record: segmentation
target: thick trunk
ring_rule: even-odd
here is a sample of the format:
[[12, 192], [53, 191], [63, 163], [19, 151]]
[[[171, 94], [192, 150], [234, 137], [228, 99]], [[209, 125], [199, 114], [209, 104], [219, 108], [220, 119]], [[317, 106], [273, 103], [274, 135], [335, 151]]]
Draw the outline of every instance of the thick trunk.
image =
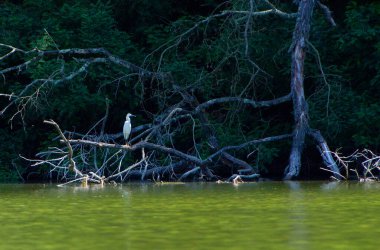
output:
[[301, 43], [297, 43], [293, 52], [292, 57], [292, 73], [291, 88], [293, 103], [293, 107], [295, 126], [293, 133], [293, 139], [289, 162], [289, 164], [285, 178], [285, 179], [289, 179], [299, 174], [301, 165], [301, 157], [303, 149], [306, 134], [309, 127], [308, 122], [308, 112], [307, 103], [305, 99], [303, 83], [304, 79], [304, 69], [305, 49], [303, 48]]
[[299, 174], [301, 165], [301, 157], [304, 144], [305, 136], [309, 127], [308, 122], [308, 111], [304, 93], [304, 64], [306, 53], [306, 42], [309, 36], [312, 15], [315, 2], [314, 0], [301, 0], [299, 4], [297, 21], [293, 35], [292, 45], [290, 49], [292, 57], [291, 66], [292, 71], [291, 74], [291, 89], [293, 104], [295, 127], [293, 133], [293, 141], [289, 161], [289, 165], [285, 174], [285, 179], [290, 179]]
[[310, 135], [315, 140], [324, 162], [326, 166], [332, 170], [336, 178], [340, 179], [339, 169], [333, 159], [327, 144], [320, 132], [316, 130], [312, 130], [309, 126], [308, 117], [308, 108], [304, 93], [304, 64], [306, 53], [306, 48], [309, 35], [312, 18], [313, 10], [315, 6], [315, 0], [300, 0], [299, 2], [298, 15], [294, 32], [292, 44], [290, 50], [292, 58], [291, 65], [291, 88], [295, 126], [293, 133], [293, 141], [289, 160], [289, 164], [285, 171], [285, 179], [290, 179], [299, 175], [301, 167], [301, 157], [306, 135]]

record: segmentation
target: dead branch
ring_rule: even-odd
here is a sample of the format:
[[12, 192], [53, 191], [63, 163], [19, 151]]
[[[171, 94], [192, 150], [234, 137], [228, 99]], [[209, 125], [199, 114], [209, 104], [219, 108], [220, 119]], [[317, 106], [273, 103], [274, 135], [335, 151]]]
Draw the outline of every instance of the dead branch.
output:
[[[200, 122], [203, 136], [207, 138], [208, 144], [213, 152], [214, 152], [220, 149], [219, 143], [217, 137], [216, 131], [214, 129], [210, 124], [206, 114], [203, 109], [197, 109], [203, 104], [199, 104], [199, 103], [196, 97], [191, 94], [187, 91], [182, 89], [177, 89], [183, 98], [185, 102], [189, 104], [194, 111], [192, 113], [197, 116]], [[253, 172], [253, 168], [246, 162], [235, 157], [231, 155], [224, 151], [221, 155], [221, 162], [226, 165], [233, 169], [234, 167], [243, 168], [249, 171]], [[203, 169], [209, 176], [207, 177], [213, 178], [213, 174], [209, 171], [204, 168]], [[218, 166], [221, 164], [215, 164]]]
[[182, 110], [182, 108], [174, 108], [167, 116], [158, 126], [154, 126], [151, 130], [149, 134], [146, 136], [144, 140], [147, 141], [148, 141], [151, 136], [160, 128], [164, 126], [166, 126], [170, 123], [171, 119], [174, 115], [175, 113], [183, 111]]
[[[358, 181], [363, 182], [379, 180], [379, 177], [375, 175], [374, 171], [379, 172], [380, 156], [377, 155], [370, 150], [366, 149], [360, 151], [357, 150], [353, 153], [347, 156], [343, 156], [340, 152], [332, 152], [333, 156], [336, 160], [346, 171], [346, 176], [341, 178], [348, 180], [349, 176], [349, 171], [354, 172], [356, 176]], [[330, 172], [333, 171], [323, 168], [320, 169]], [[359, 171], [363, 172], [360, 176]], [[357, 166], [362, 166], [360, 167]]]
[[144, 158], [142, 159], [138, 162], [130, 166], [124, 170], [112, 175], [107, 177], [107, 178], [104, 179], [105, 182], [106, 180], [106, 182], [110, 180], [121, 176], [127, 173], [136, 167], [142, 164], [147, 158]]
[[94, 146], [102, 148], [107, 148], [120, 149], [128, 151], [133, 151], [138, 150], [144, 148], [152, 150], [156, 150], [160, 152], [165, 153], [176, 156], [181, 159], [191, 162], [199, 166], [203, 166], [208, 164], [212, 162], [214, 158], [220, 156], [223, 152], [233, 150], [238, 150], [248, 146], [260, 144], [260, 143], [271, 142], [286, 139], [293, 136], [290, 134], [283, 134], [285, 135], [273, 136], [264, 138], [250, 141], [244, 143], [239, 145], [229, 146], [224, 147], [208, 157], [204, 160], [200, 159], [196, 157], [182, 152], [173, 148], [169, 148], [165, 146], [152, 143], [144, 141], [141, 141], [133, 145], [125, 145], [113, 144], [101, 142], [96, 142], [87, 140], [75, 139], [71, 139], [67, 141], [71, 144], [80, 144]]
[[126, 174], [123, 179], [124, 181], [126, 178], [133, 179], [145, 180], [149, 179], [154, 181], [157, 182], [163, 179], [165, 179], [177, 181], [179, 178], [177, 174], [177, 173], [180, 174], [187, 170], [189, 167], [186, 161], [182, 160], [181, 160], [177, 162], [166, 166], [157, 166], [153, 163], [151, 167], [152, 168], [147, 169], [143, 176], [143, 171], [139, 170], [132, 170], [127, 173]]
[[234, 182], [234, 180], [238, 178], [239, 179], [244, 182], [244, 181], [248, 182], [253, 181], [257, 181], [260, 176], [260, 174], [243, 175], [239, 174], [235, 174], [233, 175], [227, 179], [227, 182]]
[[[138, 75], [140, 79], [164, 79], [167, 74], [151, 72], [132, 63], [122, 59], [112, 54], [103, 48], [94, 48], [82, 49], [76, 48], [56, 50], [40, 50], [36, 48], [29, 51], [25, 51], [8, 45], [0, 44], [0, 46], [12, 48], [11, 52], [8, 53], [0, 58], [0, 62], [16, 52], [26, 55], [33, 55], [35, 56], [20, 64], [0, 70], [0, 74], [5, 78], [5, 74], [12, 72], [21, 72], [43, 59], [58, 58], [65, 60], [74, 60], [81, 65], [69, 74], [65, 75], [63, 71], [61, 70], [57, 73], [52, 74], [48, 79], [36, 79], [28, 84], [17, 94], [7, 95], [13, 100], [0, 111], [0, 115], [2, 115], [12, 106], [19, 102], [25, 102], [21, 106], [21, 110], [25, 109], [26, 105], [30, 104], [32, 97], [39, 92], [42, 87], [49, 84], [54, 85], [58, 85], [62, 83], [68, 82], [88, 71], [89, 66], [93, 64], [106, 63], [114, 64], [126, 69], [129, 71]], [[38, 90], [28, 96], [28, 92], [36, 86]], [[59, 77], [55, 78], [58, 73]], [[21, 113], [20, 111], [15, 114]]]
[[1, 47], [5, 47], [11, 50], [6, 54], [1, 57], [0, 56], [0, 61], [4, 60], [12, 55], [17, 52], [21, 52], [24, 53], [26, 52], [15, 47], [1, 43], [0, 44]]
[[261, 16], [272, 15], [277, 15], [280, 17], [287, 19], [293, 19], [297, 17], [297, 14], [295, 13], [287, 13], [275, 8], [267, 10], [253, 12], [247, 11], [239, 11], [231, 10], [223, 11], [222, 14], [226, 14], [243, 15]]
[[69, 170], [82, 177], [84, 177], [83, 176], [82, 172], [77, 169], [75, 161], [73, 159], [73, 150], [69, 141], [64, 135], [61, 130], [58, 124], [52, 120], [47, 121], [46, 119], [44, 122], [44, 123], [49, 124], [54, 126], [60, 135], [63, 141], [66, 145], [68, 149], [67, 158], [68, 156], [69, 164]]
[[252, 106], [254, 108], [264, 107], [268, 107], [280, 104], [291, 100], [292, 95], [291, 93], [289, 94], [275, 99], [263, 101], [255, 101], [251, 99], [236, 97], [224, 97], [213, 99], [201, 104], [197, 107], [195, 108], [195, 112], [199, 112], [202, 110], [218, 104], [230, 102], [237, 102]]
[[327, 6], [323, 4], [319, 1], [317, 1], [318, 6], [320, 7], [324, 14], [327, 21], [334, 27], [336, 26], [336, 24], [332, 16], [332, 11], [330, 11], [330, 10]]
[[222, 148], [213, 154], [208, 157], [206, 161], [209, 161], [214, 158], [218, 156], [222, 153], [226, 151], [234, 150], [238, 150], [249, 146], [256, 145], [262, 143], [277, 141], [286, 139], [292, 137], [292, 134], [285, 134], [283, 135], [273, 136], [260, 139], [253, 140], [243, 143], [239, 145], [230, 146], [226, 146]]
[[[16, 50], [22, 52], [25, 54], [32, 54], [36, 53], [36, 56], [29, 60], [21, 64], [1, 70], [0, 74], [3, 74], [14, 71], [21, 71], [28, 67], [29, 65], [38, 61], [44, 58], [50, 58], [54, 57], [67, 58], [73, 59], [84, 58], [83, 60], [89, 63], [112, 63], [127, 69], [134, 73], [138, 73], [140, 77], [145, 78], [158, 78], [160, 79], [164, 76], [161, 74], [155, 73], [142, 68], [132, 63], [122, 59], [112, 54], [104, 48], [89, 48], [85, 49], [75, 48], [69, 48], [71, 49], [51, 50], [44, 50], [34, 49], [30, 51], [25, 51], [18, 49]], [[96, 57], [92, 59], [87, 59], [90, 57]]]
[[327, 144], [327, 143], [321, 133], [317, 130], [313, 130], [309, 129], [308, 133], [315, 141], [318, 149], [321, 154], [321, 156], [325, 165], [326, 166], [332, 170], [330, 171], [334, 173], [334, 174], [337, 179], [341, 178], [342, 176], [336, 163]]
[[297, 17], [297, 13], [287, 13], [278, 9], [275, 5], [271, 3], [267, 0], [263, 0], [263, 1], [266, 5], [270, 7], [271, 8], [267, 10], [257, 11], [253, 11], [252, 4], [251, 5], [251, 10], [249, 11], [242, 11], [232, 10], [222, 11], [222, 13], [244, 15], [253, 16], [257, 16], [276, 15], [283, 18], [288, 19], [293, 19]]
[[[158, 67], [157, 71], [160, 71], [161, 64], [163, 60], [165, 54], [172, 49], [176, 48], [178, 46], [183, 42], [187, 40], [185, 39], [203, 25], [207, 25], [213, 20], [224, 17], [227, 18], [230, 16], [241, 15], [246, 16], [242, 19], [249, 19], [253, 16], [259, 17], [264, 16], [273, 15], [288, 19], [293, 19], [297, 17], [297, 13], [287, 13], [282, 11], [278, 9], [272, 4], [268, 1], [263, 1], [271, 8], [267, 10], [257, 11], [233, 10], [226, 10], [221, 12], [217, 14], [211, 15], [195, 23], [192, 27], [188, 29], [184, 32], [173, 38], [167, 42], [163, 44], [156, 49], [145, 58], [145, 61], [154, 54], [160, 51], [162, 51], [160, 58], [158, 62]], [[252, 64], [260, 71], [266, 72], [261, 69], [256, 63]]]
[[157, 150], [157, 151], [173, 155], [198, 165], [203, 165], [205, 162], [198, 158], [191, 155], [186, 154], [180, 151], [173, 148], [169, 148], [165, 146], [159, 145], [153, 143], [142, 141], [139, 142], [131, 146], [129, 145], [125, 145], [113, 144], [101, 142], [97, 142], [86, 140], [76, 139], [72, 139], [68, 141], [72, 144], [79, 144], [95, 146], [101, 148], [105, 148], [122, 149], [128, 151], [133, 151], [138, 150], [144, 148], [152, 150]]
[[191, 178], [189, 177], [194, 177], [195, 175], [200, 174], [201, 170], [201, 168], [200, 167], [196, 167], [188, 171], [181, 175], [181, 178], [180, 176], [179, 181], [181, 181]]
[[[198, 106], [194, 106], [194, 111], [188, 113], [190, 114], [185, 114], [181, 116], [174, 116], [174, 112], [175, 113], [183, 111], [183, 109], [177, 107], [173, 109], [165, 119], [164, 121], [155, 126], [150, 126], [147, 130], [131, 139], [131, 144], [144, 136], [149, 133], [148, 138], [155, 132], [162, 127], [168, 124], [179, 120], [183, 118], [188, 118], [192, 115], [199, 115], [202, 111], [211, 107], [219, 104], [233, 102], [237, 102], [252, 106], [253, 108], [268, 107], [278, 105], [291, 100], [291, 92], [290, 94], [277, 98], [271, 100], [259, 101], [255, 101], [251, 99], [236, 97], [224, 97], [213, 99], [197, 105]], [[184, 98], [188, 101], [189, 99], [193, 99], [194, 97], [189, 98], [189, 95]]]

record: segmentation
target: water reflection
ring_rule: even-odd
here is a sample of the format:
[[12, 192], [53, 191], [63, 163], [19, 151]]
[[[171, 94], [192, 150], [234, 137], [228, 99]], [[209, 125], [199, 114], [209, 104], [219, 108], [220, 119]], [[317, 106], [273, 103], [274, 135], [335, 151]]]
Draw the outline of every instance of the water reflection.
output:
[[91, 186], [85, 189], [73, 186], [61, 188], [47, 185], [0, 185], [0, 220], [3, 224], [0, 228], [0, 249], [36, 249], [83, 249], [214, 249], [250, 249], [254, 247], [258, 249], [350, 249], [377, 248], [377, 238], [380, 231], [380, 222], [377, 218], [380, 202], [379, 183], [321, 182], [271, 182], [269, 183], [243, 183], [238, 185], [205, 183], [179, 184], [129, 184], [103, 187]]
[[289, 193], [289, 201], [291, 202], [288, 209], [289, 221], [291, 221], [289, 237], [288, 244], [292, 249], [306, 249], [310, 247], [308, 247], [309, 237], [309, 230], [305, 223], [307, 219], [308, 215], [308, 211], [306, 211], [304, 203], [305, 199], [305, 195], [302, 187], [300, 182], [293, 181], [289, 181], [284, 183], [289, 187], [290, 192]]
[[321, 190], [329, 191], [330, 190], [334, 190], [340, 185], [342, 185], [342, 183], [337, 181], [333, 181], [333, 182], [322, 183], [321, 186]]

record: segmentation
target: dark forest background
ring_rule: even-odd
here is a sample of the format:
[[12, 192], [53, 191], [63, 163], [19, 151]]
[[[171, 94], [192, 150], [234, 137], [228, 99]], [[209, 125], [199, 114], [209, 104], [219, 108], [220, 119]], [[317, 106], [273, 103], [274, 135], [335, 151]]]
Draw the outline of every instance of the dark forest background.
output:
[[[124, 59], [147, 68], [157, 68], [161, 53], [151, 53], [156, 49], [191, 27], [196, 22], [230, 5], [246, 5], [245, 1], [183, 0], [112, 0], [108, 1], [70, 0], [62, 1], [22, 0], [16, 1], [1, 1], [0, 6], [0, 43], [7, 44], [26, 50], [36, 47], [40, 49], [53, 49], [102, 47]], [[347, 154], [357, 149], [368, 148], [378, 153], [380, 149], [380, 17], [380, 3], [376, 1], [324, 1], [332, 10], [337, 26], [332, 28], [326, 21], [320, 11], [315, 11], [310, 40], [315, 49], [310, 49], [306, 62], [305, 88], [312, 126], [321, 130], [333, 151], [337, 149]], [[126, 78], [112, 66], [94, 66], [86, 75], [74, 79], [69, 84], [52, 88], [42, 96], [21, 115], [12, 117], [16, 110], [3, 115], [0, 122], [0, 181], [49, 179], [49, 166], [30, 167], [30, 163], [21, 159], [19, 155], [31, 158], [51, 145], [57, 132], [42, 123], [44, 119], [53, 119], [64, 129], [84, 133], [104, 116], [108, 104], [109, 116], [105, 129], [107, 133], [120, 133], [127, 112], [138, 115], [133, 121], [135, 125], [149, 123], [157, 112], [167, 105], [168, 100], [165, 83], [151, 88], [132, 77]], [[166, 53], [160, 66], [162, 71], [169, 71], [181, 86], [188, 86], [201, 102], [223, 96], [248, 96], [263, 100], [286, 94], [289, 90], [290, 58], [288, 51], [291, 42], [294, 20], [286, 20], [270, 16], [253, 21], [250, 52], [255, 61], [267, 74], [259, 74], [249, 86], [250, 66], [242, 61], [239, 52], [244, 48], [244, 42], [235, 26], [218, 19], [201, 28], [177, 48]], [[291, 103], [270, 109], [254, 110], [246, 107], [220, 108], [209, 113], [209, 119], [213, 124], [222, 145], [232, 145], [268, 134], [279, 134], [292, 129]], [[288, 159], [290, 141], [257, 146], [254, 158], [248, 160], [269, 176], [281, 175]], [[7, 75], [6, 81], [0, 83], [0, 93], [16, 91], [33, 78], [44, 77], [57, 67], [54, 61], [46, 61], [18, 75]], [[321, 162], [318, 152], [312, 148], [305, 148], [301, 178], [312, 178], [323, 174], [318, 167]], [[274, 1], [277, 7], [285, 11], [296, 12], [296, 6], [290, 1]], [[176, 147], [186, 149], [191, 133], [180, 139]], [[17, 57], [12, 61], [0, 62], [0, 69], [18, 61]], [[207, 148], [200, 145], [201, 154], [207, 155]], [[3, 107], [8, 101], [3, 96], [0, 103]], [[321, 73], [322, 66], [325, 78]]]

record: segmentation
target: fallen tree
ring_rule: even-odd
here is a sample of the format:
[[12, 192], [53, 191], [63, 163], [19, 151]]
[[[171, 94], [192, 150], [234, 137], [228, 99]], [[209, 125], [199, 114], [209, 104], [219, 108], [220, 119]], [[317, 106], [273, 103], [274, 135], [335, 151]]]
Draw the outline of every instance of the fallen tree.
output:
[[[309, 125], [308, 107], [304, 92], [304, 65], [306, 57], [313, 11], [318, 4], [330, 23], [335, 25], [330, 12], [326, 6], [315, 0], [303, 0], [297, 1], [298, 8], [297, 13], [285, 13], [267, 0], [257, 1], [249, 0], [248, 10], [227, 9], [195, 23], [192, 27], [161, 46], [149, 55], [160, 54], [156, 70], [132, 63], [117, 56], [102, 48], [41, 50], [37, 48], [27, 51], [5, 44], [0, 45], [10, 51], [0, 57], [1, 62], [15, 55], [24, 58], [21, 63], [0, 70], [0, 74], [6, 79], [6, 75], [23, 71], [47, 60], [55, 60], [61, 62], [61, 67], [51, 73], [48, 78], [34, 79], [17, 92], [1, 94], [10, 101], [0, 110], [3, 116], [13, 107], [17, 110], [9, 117], [11, 121], [18, 115], [22, 118], [29, 106], [38, 101], [41, 94], [48, 88], [59, 86], [89, 72], [92, 65], [112, 65], [120, 68], [126, 77], [135, 78], [142, 84], [157, 84], [158, 92], [162, 83], [166, 86], [160, 94], [170, 92], [169, 97], [165, 96], [166, 105], [156, 113], [150, 123], [133, 128], [134, 135], [129, 144], [123, 145], [117, 142], [122, 134], [111, 135], [104, 132], [108, 109], [104, 118], [96, 124], [85, 134], [70, 131], [62, 132], [58, 124], [53, 121], [45, 121], [56, 128], [64, 147], [54, 147], [37, 155], [43, 159], [32, 159], [34, 167], [45, 163], [62, 178], [70, 178], [72, 171], [78, 178], [100, 183], [112, 180], [124, 181], [132, 178], [158, 180], [188, 180], [199, 179], [203, 180], [234, 179], [250, 180], [258, 177], [259, 170], [246, 161], [237, 157], [231, 153], [254, 145], [293, 138], [292, 142], [289, 163], [284, 172], [285, 179], [291, 179], [299, 175], [301, 168], [301, 157], [307, 135], [313, 138], [326, 167], [340, 180], [341, 175], [328, 146], [321, 133]], [[245, 42], [243, 53], [246, 61], [252, 68], [252, 80], [258, 74], [269, 75], [250, 57], [249, 30], [254, 18], [272, 15], [287, 19], [296, 19], [292, 42], [290, 47], [291, 63], [290, 90], [288, 94], [268, 100], [259, 101], [252, 97], [224, 96], [202, 102], [198, 101], [195, 91], [187, 86], [181, 86], [171, 73], [162, 71], [161, 66], [167, 52], [178, 47], [203, 25], [207, 25], [215, 19], [229, 18], [244, 25], [243, 38]], [[293, 105], [294, 127], [293, 132], [250, 140], [245, 140], [241, 144], [221, 146], [216, 132], [209, 120], [208, 113], [213, 107], [232, 103], [256, 109], [261, 108], [270, 108], [291, 101]], [[187, 149], [176, 149], [175, 135], [185, 126], [193, 129]], [[196, 141], [202, 141], [208, 145], [210, 153], [205, 158], [200, 155]], [[138, 161], [128, 164], [125, 159], [128, 152], [139, 152]], [[67, 74], [64, 66], [69, 63], [73, 63], [77, 66]], [[94, 127], [101, 127], [99, 135], [91, 133]], [[195, 136], [195, 126], [198, 126], [201, 136]], [[226, 177], [224, 173], [227, 167], [232, 173]], [[211, 74], [217, 74], [215, 68]], [[94, 159], [91, 164], [88, 159]]]

